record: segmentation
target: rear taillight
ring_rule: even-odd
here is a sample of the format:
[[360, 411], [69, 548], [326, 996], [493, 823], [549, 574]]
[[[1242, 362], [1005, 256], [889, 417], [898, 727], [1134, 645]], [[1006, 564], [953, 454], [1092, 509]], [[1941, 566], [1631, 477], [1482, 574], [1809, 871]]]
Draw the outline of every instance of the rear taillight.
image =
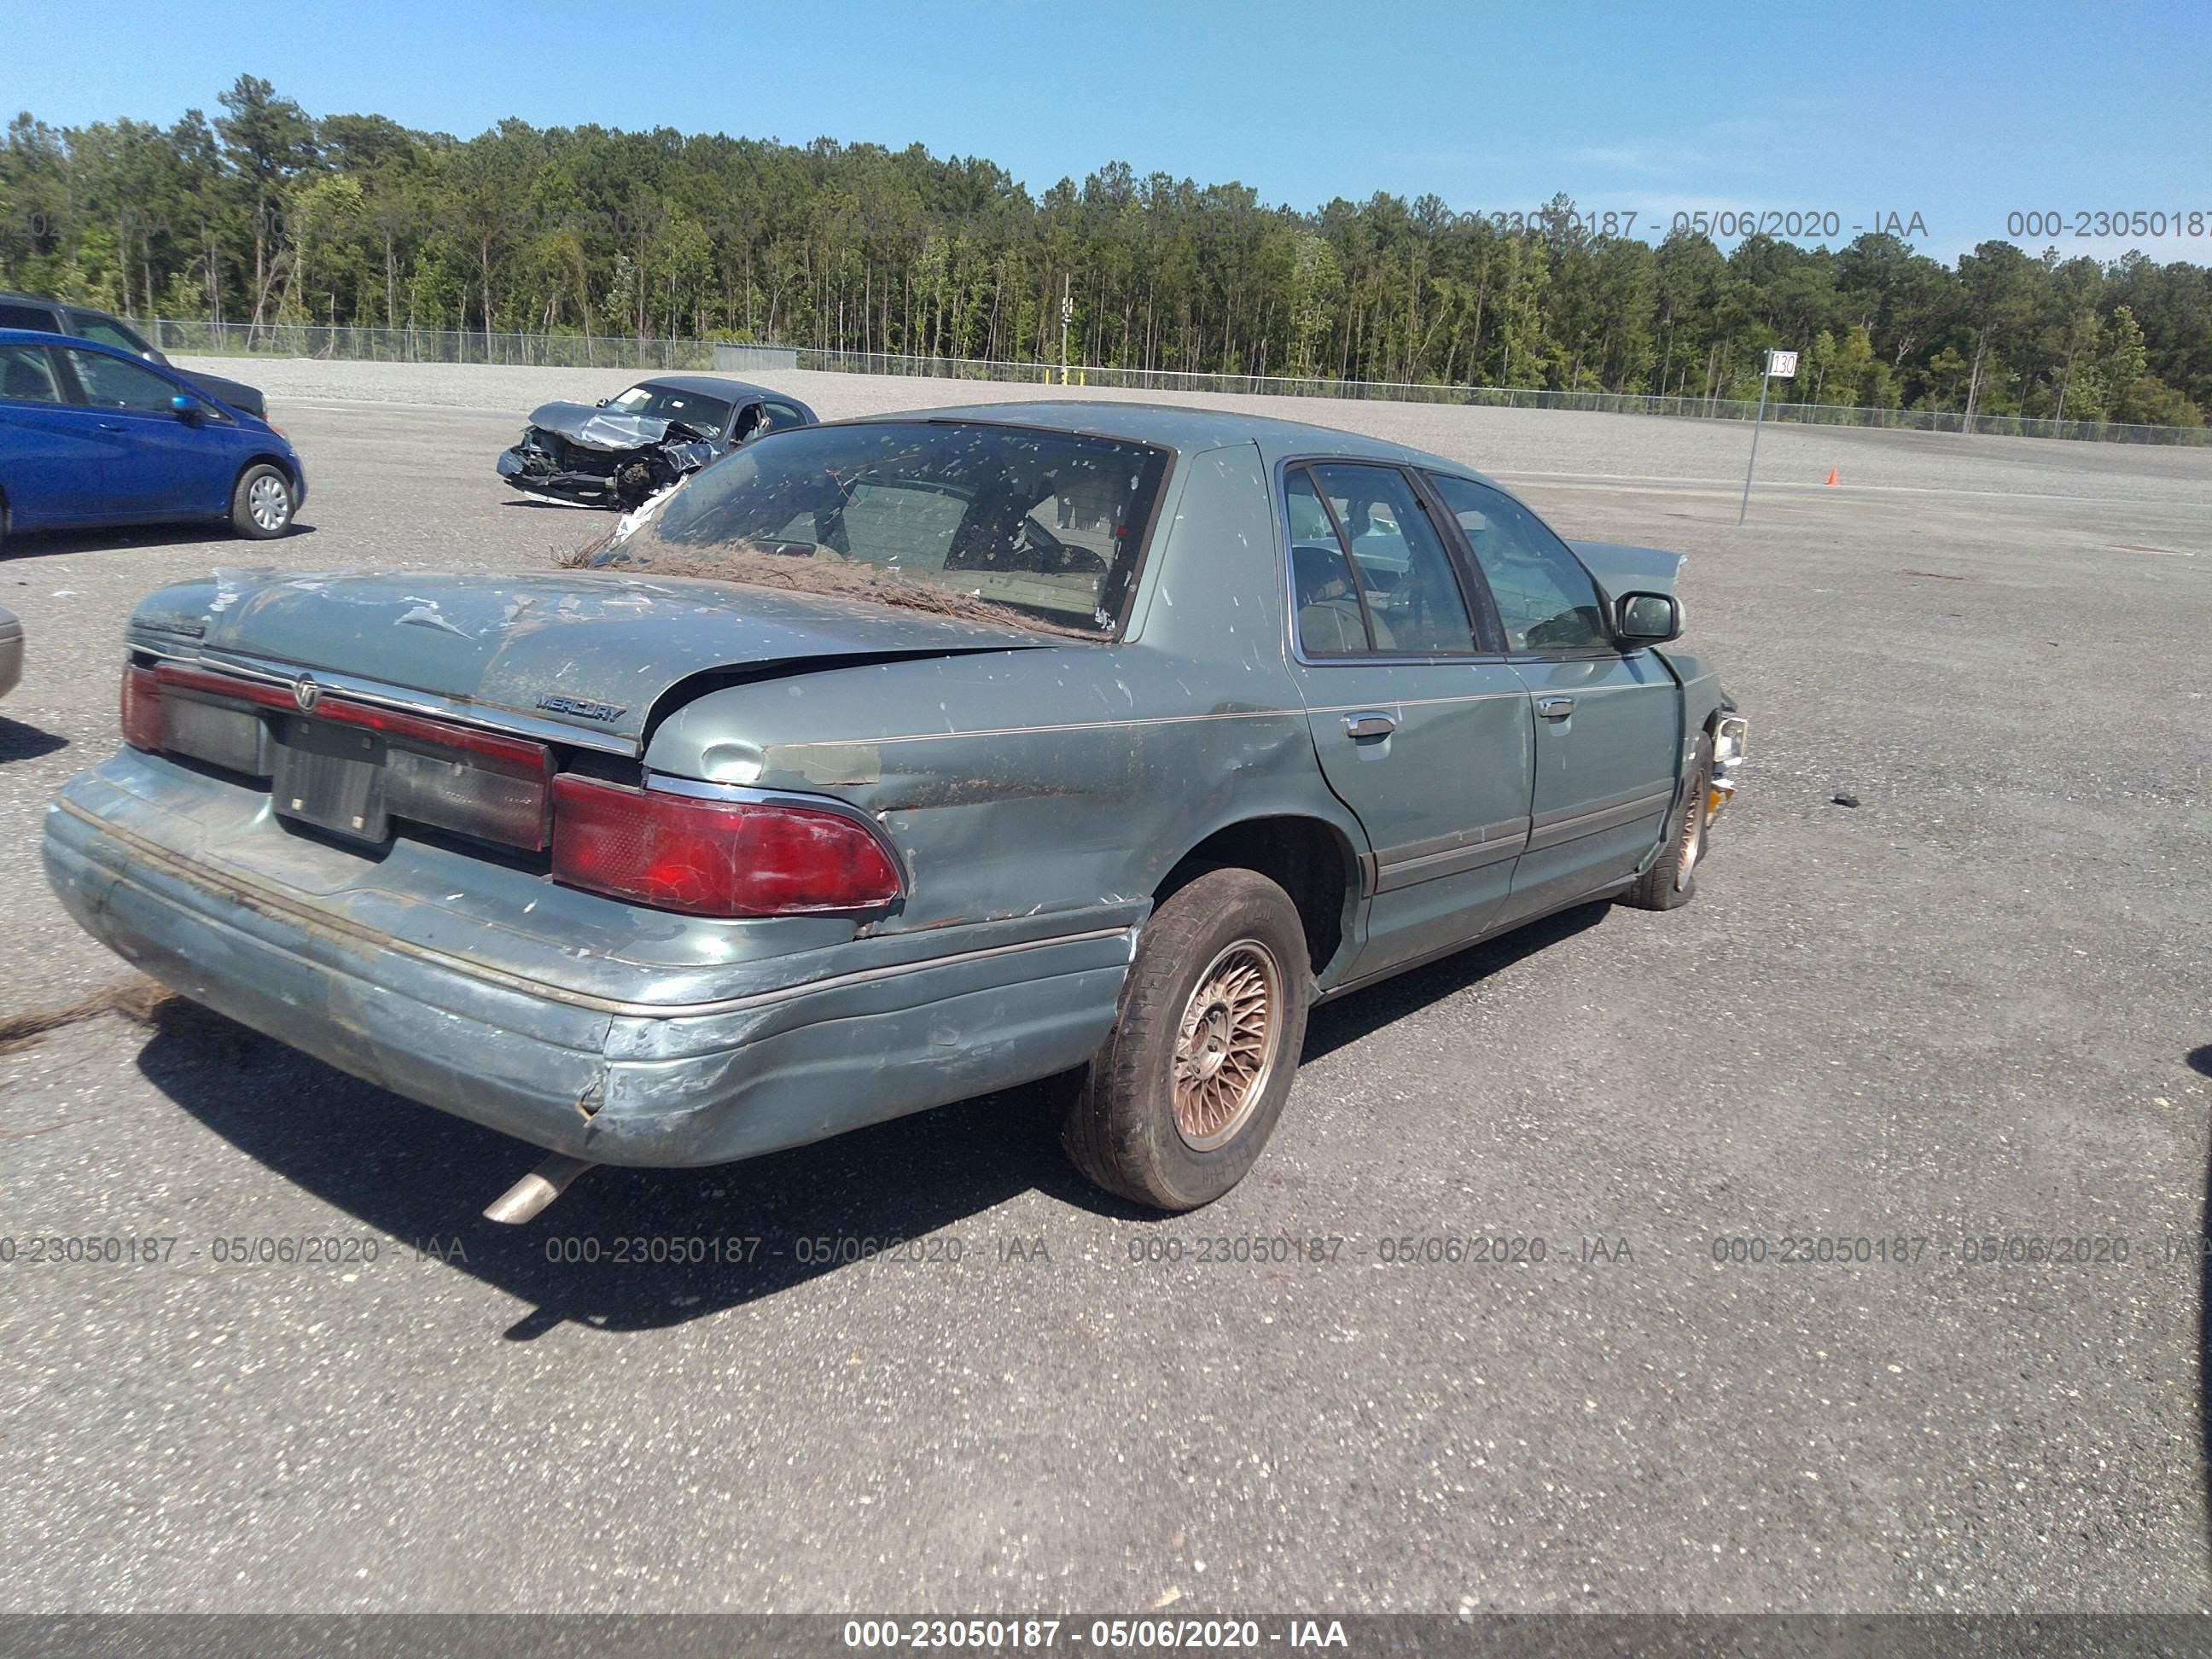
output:
[[555, 779], [551, 871], [556, 880], [641, 904], [697, 915], [733, 917], [877, 909], [894, 902], [902, 891], [900, 874], [887, 848], [865, 824], [836, 813], [778, 802], [699, 799], [660, 791], [631, 788], [564, 774]]
[[137, 665], [127, 665], [120, 687], [120, 722], [125, 740], [133, 747], [155, 752], [161, 747], [160, 686], [155, 669]]
[[177, 753], [255, 776], [282, 769], [282, 744], [305, 737], [289, 727], [328, 722], [379, 734], [383, 739], [380, 782], [388, 815], [532, 852], [551, 848], [550, 872], [557, 881], [639, 904], [705, 916], [744, 917], [879, 910], [901, 898], [903, 881], [890, 850], [864, 820], [787, 799], [708, 799], [554, 772], [551, 751], [544, 744], [323, 693], [310, 714], [300, 712], [291, 687], [176, 664], [126, 666], [120, 695], [125, 739], [143, 750]]

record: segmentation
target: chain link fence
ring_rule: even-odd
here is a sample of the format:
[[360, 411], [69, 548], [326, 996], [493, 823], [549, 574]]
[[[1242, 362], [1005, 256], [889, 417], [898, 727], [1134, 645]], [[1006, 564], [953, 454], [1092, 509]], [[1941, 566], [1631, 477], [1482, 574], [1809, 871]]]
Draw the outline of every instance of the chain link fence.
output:
[[[775, 349], [794, 353], [797, 368], [817, 371], [1154, 392], [1223, 393], [1452, 404], [1469, 407], [1559, 410], [1713, 420], [1752, 421], [1758, 400], [1218, 374], [1015, 362], [848, 351], [803, 347]], [[167, 354], [251, 355], [363, 361], [674, 371], [713, 369], [716, 343], [691, 339], [471, 331], [291, 324], [248, 325], [137, 319], [132, 325]], [[2212, 428], [1976, 414], [1971, 422], [1960, 412], [1768, 402], [1765, 419], [1771, 422], [2179, 446], [2212, 446]]]

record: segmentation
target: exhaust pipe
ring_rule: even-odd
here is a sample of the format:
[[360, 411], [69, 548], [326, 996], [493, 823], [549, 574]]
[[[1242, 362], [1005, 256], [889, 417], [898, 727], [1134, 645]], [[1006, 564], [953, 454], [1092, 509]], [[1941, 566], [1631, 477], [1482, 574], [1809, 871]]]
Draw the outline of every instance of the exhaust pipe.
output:
[[594, 1165], [590, 1160], [555, 1153], [511, 1187], [483, 1212], [485, 1219], [503, 1224], [520, 1225], [534, 1218], [556, 1200], [576, 1178]]

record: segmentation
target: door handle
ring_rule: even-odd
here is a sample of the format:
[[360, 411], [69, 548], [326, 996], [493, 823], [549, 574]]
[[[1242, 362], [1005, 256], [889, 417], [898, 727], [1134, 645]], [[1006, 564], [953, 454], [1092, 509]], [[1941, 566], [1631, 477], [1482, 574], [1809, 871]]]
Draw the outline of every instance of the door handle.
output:
[[1538, 700], [1535, 706], [1537, 713], [1541, 718], [1551, 720], [1565, 720], [1572, 714], [1575, 704], [1572, 697], [1546, 697]]
[[1397, 721], [1391, 716], [1380, 711], [1344, 715], [1343, 723], [1347, 734], [1356, 740], [1389, 736], [1395, 731]]
[[109, 421], [101, 421], [97, 423], [100, 430], [111, 432], [124, 432], [129, 429], [125, 422]]

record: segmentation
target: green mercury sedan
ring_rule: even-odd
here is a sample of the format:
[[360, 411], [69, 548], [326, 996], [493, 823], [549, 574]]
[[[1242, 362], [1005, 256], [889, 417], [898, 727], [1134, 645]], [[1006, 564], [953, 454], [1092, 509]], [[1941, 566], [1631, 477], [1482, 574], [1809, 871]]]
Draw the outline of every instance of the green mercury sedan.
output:
[[1745, 726], [1706, 663], [1682, 649], [1674, 555], [1564, 541], [1511, 494], [1458, 463], [1338, 431], [1197, 408], [1043, 401], [890, 416], [770, 434], [650, 503], [574, 567], [509, 575], [221, 574], [155, 592], [129, 624], [118, 754], [70, 781], [48, 811], [43, 854], [52, 884], [85, 928], [177, 991], [351, 1073], [551, 1152], [486, 1213], [526, 1220], [593, 1163], [684, 1166], [747, 1158], [1010, 1085], [1049, 1079], [1068, 1152], [1101, 1187], [1167, 1211], [1206, 1204], [1244, 1176], [1285, 1109], [1310, 1006], [1585, 900], [1671, 909], [1692, 898], [1709, 823], [1733, 792]]

